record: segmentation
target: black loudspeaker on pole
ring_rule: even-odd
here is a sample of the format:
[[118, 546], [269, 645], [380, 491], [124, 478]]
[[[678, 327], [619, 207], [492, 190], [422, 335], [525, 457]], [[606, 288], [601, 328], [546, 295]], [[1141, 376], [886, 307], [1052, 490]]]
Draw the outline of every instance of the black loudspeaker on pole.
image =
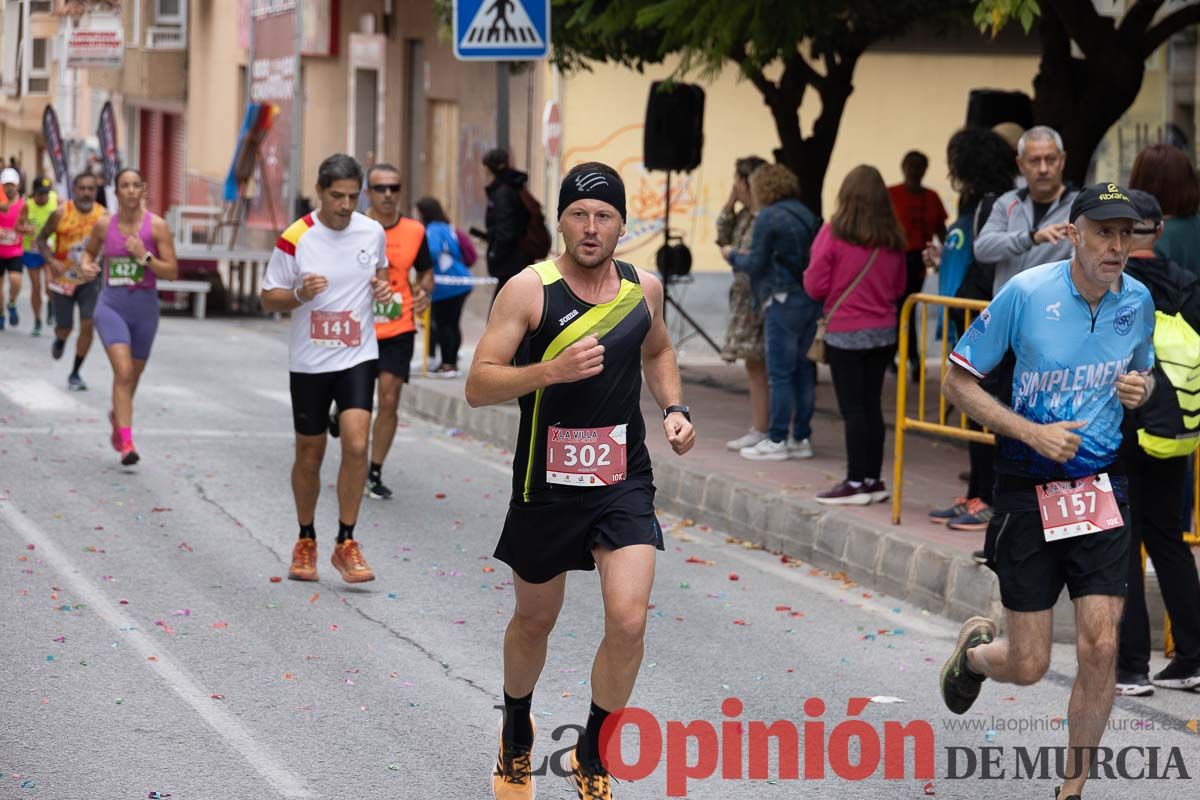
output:
[[664, 245], [657, 251], [656, 262], [663, 279], [664, 299], [715, 351], [720, 352], [720, 347], [670, 295], [670, 284], [686, 277], [693, 266], [691, 254], [680, 236], [672, 235], [670, 227], [671, 187], [671, 171], [689, 172], [699, 166], [702, 160], [704, 103], [705, 95], [701, 87], [689, 84], [656, 82], [652, 83], [647, 103], [643, 144], [643, 163], [646, 169], [666, 172], [666, 196], [664, 206]]

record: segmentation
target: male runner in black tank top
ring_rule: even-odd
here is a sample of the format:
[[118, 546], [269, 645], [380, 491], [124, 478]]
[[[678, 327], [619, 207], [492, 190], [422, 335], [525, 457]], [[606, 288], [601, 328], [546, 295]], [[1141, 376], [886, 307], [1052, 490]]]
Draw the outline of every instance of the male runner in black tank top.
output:
[[655, 549], [663, 549], [662, 533], [654, 514], [652, 473], [639, 402], [643, 374], [663, 413], [663, 433], [680, 456], [693, 446], [695, 434], [682, 399], [679, 371], [662, 314], [663, 292], [659, 279], [611, 257], [624, 228], [625, 193], [617, 172], [605, 164], [589, 163], [575, 167], [564, 177], [559, 197], [559, 227], [567, 251], [556, 260], [534, 264], [510, 280], [498, 296], [466, 382], [466, 398], [475, 407], [520, 399], [521, 423], [514, 464], [513, 498], [495, 555], [513, 568], [516, 602], [504, 643], [504, 719], [492, 786], [496, 800], [528, 800], [535, 796], [530, 762], [534, 731], [530, 713], [532, 692], [546, 660], [547, 640], [563, 603], [567, 571], [599, 568], [606, 629], [592, 668], [592, 704], [586, 728], [572, 756], [572, 783], [582, 800], [611, 799], [610, 781], [601, 759], [599, 730], [608, 714], [626, 706], [641, 662], [648, 603], [654, 575]]

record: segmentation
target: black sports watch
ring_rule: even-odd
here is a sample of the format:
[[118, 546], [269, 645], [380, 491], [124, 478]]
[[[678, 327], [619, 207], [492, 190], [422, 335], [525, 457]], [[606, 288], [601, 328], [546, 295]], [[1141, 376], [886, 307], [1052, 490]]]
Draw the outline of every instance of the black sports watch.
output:
[[690, 408], [685, 405], [671, 405], [662, 410], [664, 419], [672, 413], [681, 413], [691, 423]]

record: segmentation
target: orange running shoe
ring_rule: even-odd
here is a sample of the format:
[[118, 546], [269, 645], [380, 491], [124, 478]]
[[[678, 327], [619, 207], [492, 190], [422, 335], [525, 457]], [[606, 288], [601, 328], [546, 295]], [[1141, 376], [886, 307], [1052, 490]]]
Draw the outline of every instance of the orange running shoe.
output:
[[568, 781], [576, 791], [579, 800], [612, 800], [611, 779], [606, 770], [601, 766], [597, 765], [592, 767], [584, 766], [579, 763], [576, 750], [572, 750], [570, 762], [571, 766], [571, 772], [568, 777]]
[[[500, 747], [492, 777], [492, 789], [494, 800], [532, 800], [535, 796], [535, 781], [532, 773], [531, 758], [532, 747], [526, 748], [515, 747], [511, 749], [507, 748], [501, 733]], [[536, 735], [536, 726], [531, 718], [531, 722]]]
[[288, 576], [290, 580], [307, 581], [318, 581], [318, 575], [316, 566], [317, 552], [316, 540], [311, 538], [299, 538], [294, 546], [291, 565]]
[[352, 539], [348, 539], [335, 545], [331, 561], [346, 582], [351, 583], [366, 582], [374, 580], [374, 574], [363, 558], [358, 542]]

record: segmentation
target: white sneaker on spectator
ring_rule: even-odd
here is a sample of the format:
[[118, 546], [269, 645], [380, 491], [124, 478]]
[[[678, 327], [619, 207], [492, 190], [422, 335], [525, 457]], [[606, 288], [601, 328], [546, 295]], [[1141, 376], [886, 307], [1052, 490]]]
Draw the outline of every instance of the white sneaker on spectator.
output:
[[726, 444], [727, 449], [734, 451], [739, 451], [744, 448], [753, 447], [766, 438], [767, 434], [752, 427], [746, 434], [734, 440], [728, 441]]
[[789, 451], [786, 441], [774, 442], [768, 438], [764, 438], [754, 446], [742, 448], [738, 453], [745, 459], [759, 461], [783, 461], [789, 459]]
[[810, 459], [814, 457], [814, 452], [809, 439], [798, 440], [794, 438], [789, 438], [787, 445], [789, 457], [800, 459]]

